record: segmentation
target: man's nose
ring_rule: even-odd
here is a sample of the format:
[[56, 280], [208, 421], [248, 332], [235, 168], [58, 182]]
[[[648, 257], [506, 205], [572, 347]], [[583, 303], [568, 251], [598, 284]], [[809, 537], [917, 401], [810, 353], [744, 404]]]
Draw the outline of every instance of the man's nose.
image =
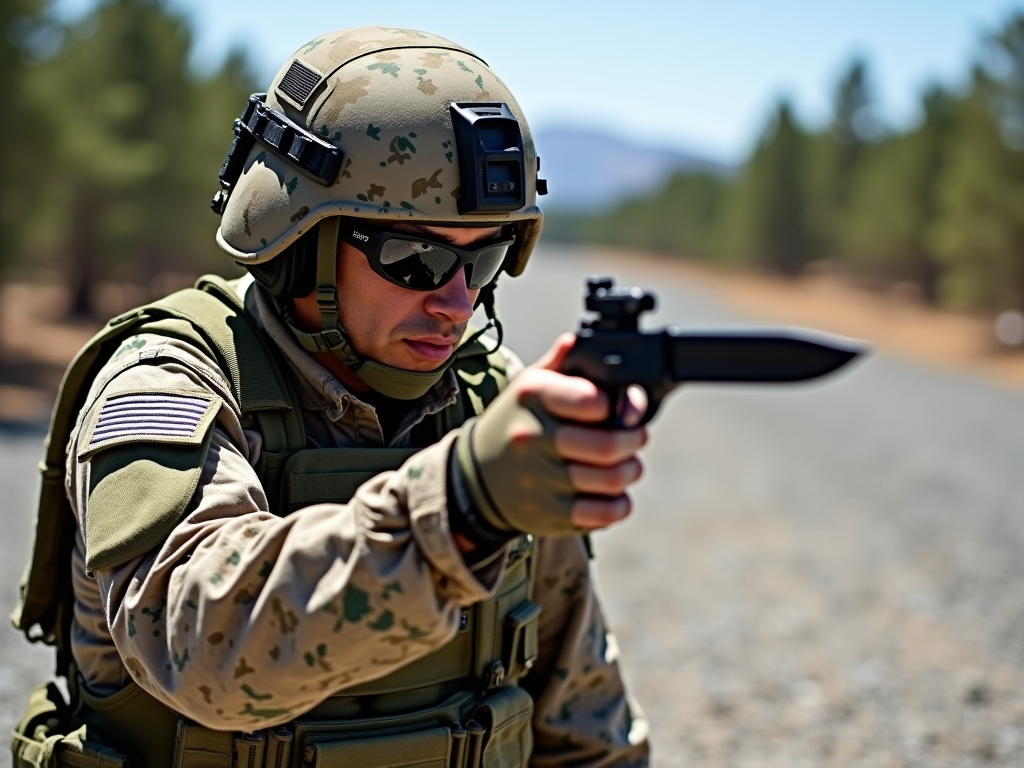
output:
[[458, 323], [467, 321], [473, 315], [473, 302], [476, 292], [468, 289], [466, 278], [467, 274], [464, 267], [448, 282], [439, 288], [428, 293], [425, 301], [426, 309], [430, 314], [444, 317], [452, 322]]

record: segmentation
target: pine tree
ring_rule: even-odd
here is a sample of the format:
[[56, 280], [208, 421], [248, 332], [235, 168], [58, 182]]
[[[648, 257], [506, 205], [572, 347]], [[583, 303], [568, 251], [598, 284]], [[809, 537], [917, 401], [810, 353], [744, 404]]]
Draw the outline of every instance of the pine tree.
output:
[[940, 299], [949, 306], [993, 310], [1024, 307], [1024, 143], [1021, 131], [1024, 108], [1024, 14], [1011, 18], [1000, 32], [988, 38], [984, 58], [974, 72], [972, 91], [959, 106], [957, 121], [950, 140], [948, 169], [942, 175], [939, 192], [939, 218], [929, 235], [946, 269], [940, 283]]
[[747, 165], [734, 192], [727, 221], [726, 246], [734, 261], [789, 275], [797, 275], [813, 256], [806, 226], [806, 198], [805, 189], [806, 135], [797, 123], [788, 101], [783, 100], [778, 105], [770, 123]]
[[936, 185], [944, 166], [946, 145], [953, 122], [955, 100], [939, 86], [927, 90], [923, 98], [923, 120], [917, 128], [903, 135], [893, 136], [868, 149], [852, 172], [848, 201], [839, 219], [836, 242], [843, 264], [859, 274], [887, 281], [909, 281], [919, 286], [924, 297], [930, 302], [935, 301], [940, 263], [927, 234], [937, 217]]
[[35, 124], [36, 116], [31, 111], [26, 80], [33, 65], [33, 43], [39, 43], [49, 29], [47, 21], [48, 2], [44, 0], [5, 0], [0, 6], [0, 70], [3, 74], [5, 86], [4, 118], [0, 120], [0, 272], [16, 261], [21, 252], [22, 224], [35, 196], [31, 190], [34, 177], [46, 163], [46, 145]]
[[813, 142], [812, 158], [809, 165], [810, 207], [808, 212], [809, 226], [813, 232], [816, 249], [819, 254], [827, 258], [838, 255], [840, 222], [849, 197], [852, 178], [865, 153], [882, 131], [874, 111], [874, 101], [867, 62], [858, 58], [850, 66], [838, 83], [833, 99], [833, 113], [829, 130], [817, 141]]
[[95, 281], [113, 274], [146, 286], [160, 272], [193, 272], [211, 263], [220, 266], [212, 236], [217, 222], [206, 206], [216, 186], [216, 173], [230, 143], [232, 119], [239, 114], [250, 89], [248, 70], [236, 54], [210, 78], [198, 77], [187, 65], [192, 39], [185, 20], [167, 10], [162, 0], [107, 0], [66, 34], [64, 45], [34, 73], [33, 90], [52, 140], [46, 193], [35, 219], [49, 223], [34, 247], [58, 253], [72, 284], [72, 313], [87, 314]]

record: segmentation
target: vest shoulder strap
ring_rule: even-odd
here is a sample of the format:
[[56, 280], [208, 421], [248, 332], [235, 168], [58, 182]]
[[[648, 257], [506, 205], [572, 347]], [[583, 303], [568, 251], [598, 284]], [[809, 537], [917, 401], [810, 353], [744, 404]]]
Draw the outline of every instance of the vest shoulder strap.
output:
[[451, 430], [460, 426], [469, 419], [480, 414], [508, 385], [508, 363], [500, 348], [494, 349], [477, 340], [461, 346], [452, 367], [458, 381], [460, 391], [456, 403], [440, 412], [439, 438]]

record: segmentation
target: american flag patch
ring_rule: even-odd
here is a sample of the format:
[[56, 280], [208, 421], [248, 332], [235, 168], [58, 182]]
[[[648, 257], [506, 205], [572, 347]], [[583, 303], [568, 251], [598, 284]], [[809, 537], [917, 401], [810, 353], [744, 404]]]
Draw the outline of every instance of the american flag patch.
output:
[[89, 450], [100, 444], [124, 438], [138, 439], [181, 440], [187, 441], [195, 437], [198, 429], [213, 402], [210, 398], [172, 393], [114, 395], [106, 400], [95, 423], [88, 445]]

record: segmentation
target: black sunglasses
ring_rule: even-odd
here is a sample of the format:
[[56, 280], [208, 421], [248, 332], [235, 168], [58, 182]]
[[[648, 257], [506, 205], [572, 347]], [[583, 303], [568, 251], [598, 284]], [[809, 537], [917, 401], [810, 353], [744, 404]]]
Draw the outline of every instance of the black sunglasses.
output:
[[430, 291], [439, 288], [451, 280], [465, 266], [467, 270], [466, 282], [469, 289], [479, 289], [491, 282], [498, 273], [515, 238], [511, 233], [503, 233], [500, 239], [489, 240], [469, 247], [460, 247], [424, 233], [410, 233], [379, 229], [362, 224], [343, 221], [339, 230], [339, 238], [364, 253], [375, 273], [394, 284], [411, 290]]

